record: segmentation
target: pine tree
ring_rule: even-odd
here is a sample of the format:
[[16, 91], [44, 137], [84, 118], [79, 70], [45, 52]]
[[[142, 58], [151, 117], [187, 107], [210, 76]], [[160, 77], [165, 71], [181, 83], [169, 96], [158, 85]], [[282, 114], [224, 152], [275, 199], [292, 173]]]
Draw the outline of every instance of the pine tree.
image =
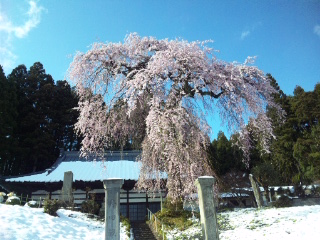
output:
[[76, 121], [79, 115], [78, 110], [74, 109], [77, 108], [78, 98], [74, 90], [70, 86], [67, 81], [57, 81], [54, 87], [52, 102], [51, 113], [52, 118], [51, 127], [52, 134], [54, 137], [55, 143], [58, 148], [63, 148], [70, 151], [73, 150], [79, 150], [80, 146], [81, 138], [77, 137], [75, 133], [73, 128]]
[[71, 110], [77, 106], [77, 98], [74, 92], [72, 92], [69, 85], [65, 82], [58, 82], [56, 86], [51, 76], [47, 74], [41, 63], [37, 62], [28, 71], [23, 64], [14, 69], [8, 77], [10, 83], [15, 86], [17, 101], [16, 112], [17, 110], [17, 126], [13, 135], [17, 143], [15, 150], [14, 158], [11, 162], [12, 166], [11, 170], [9, 174], [13, 175], [33, 172], [42, 170], [51, 166], [55, 161], [58, 156], [60, 147], [72, 150], [79, 147], [79, 142], [75, 136], [73, 126], [77, 118], [77, 111]]
[[17, 102], [16, 97], [14, 85], [10, 82], [8, 80], [5, 75], [3, 71], [2, 66], [0, 66], [0, 174], [7, 175], [11, 170], [12, 166], [12, 162], [14, 159], [14, 149], [16, 146], [16, 141], [14, 137], [14, 134], [16, 126], [16, 119], [17, 115], [16, 106]]

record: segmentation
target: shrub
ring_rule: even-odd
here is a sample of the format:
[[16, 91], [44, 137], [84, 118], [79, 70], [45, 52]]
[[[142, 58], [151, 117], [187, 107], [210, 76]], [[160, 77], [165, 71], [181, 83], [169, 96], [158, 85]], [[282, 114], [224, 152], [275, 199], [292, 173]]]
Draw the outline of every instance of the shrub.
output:
[[20, 198], [16, 196], [11, 196], [6, 200], [6, 204], [11, 205], [20, 205]]
[[6, 197], [6, 193], [2, 192], [0, 192], [0, 202], [1, 204], [4, 200], [5, 195]]
[[[171, 202], [170, 199], [166, 199], [164, 203], [162, 211], [157, 212], [155, 215], [158, 219], [160, 219], [164, 224], [170, 228], [174, 228], [175, 227], [181, 230], [183, 230], [187, 228], [192, 225], [192, 221], [190, 219], [193, 215], [191, 211], [184, 210], [183, 207], [183, 203], [181, 202]], [[195, 213], [196, 217], [199, 217], [199, 213]]]
[[163, 208], [170, 210], [172, 212], [184, 211], [183, 210], [183, 201], [181, 200], [177, 200], [174, 202], [169, 198], [168, 198], [164, 201], [163, 206]]
[[126, 232], [127, 232], [127, 236], [130, 237], [130, 227], [131, 229], [130, 221], [129, 219], [121, 215], [120, 216], [120, 221], [125, 228]]
[[96, 216], [99, 212], [100, 208], [99, 204], [94, 201], [94, 200], [91, 199], [83, 202], [82, 203], [81, 208], [81, 212], [86, 213], [92, 214], [96, 214]]
[[311, 191], [311, 195], [317, 197], [319, 195], [320, 191], [320, 190], [319, 186], [315, 185], [312, 185], [310, 191]]
[[29, 201], [26, 205], [32, 208], [37, 208], [39, 205], [36, 201], [32, 200], [33, 201]]
[[292, 202], [290, 198], [288, 196], [284, 195], [283, 195], [273, 203], [273, 206], [277, 208], [286, 207], [290, 207], [292, 206]]
[[230, 230], [234, 230], [234, 228], [230, 223], [229, 215], [224, 215], [220, 214], [218, 215], [217, 216], [217, 222], [219, 230], [224, 231]]
[[276, 190], [277, 194], [277, 195], [281, 195], [284, 194], [284, 191], [282, 187], [279, 187], [277, 191]]
[[295, 195], [299, 197], [305, 197], [305, 193], [304, 189], [305, 190], [302, 185], [295, 185], [294, 187], [295, 191]]
[[60, 207], [60, 205], [61, 205], [59, 201], [55, 200], [45, 199], [44, 202], [44, 212], [50, 214], [48, 215], [57, 216], [57, 211]]

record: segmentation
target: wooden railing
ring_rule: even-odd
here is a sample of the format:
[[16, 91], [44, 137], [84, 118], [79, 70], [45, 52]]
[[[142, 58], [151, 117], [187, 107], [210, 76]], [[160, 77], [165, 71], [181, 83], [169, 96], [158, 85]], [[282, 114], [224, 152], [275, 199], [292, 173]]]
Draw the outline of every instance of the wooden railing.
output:
[[[148, 219], [151, 224], [150, 224], [151, 226], [158, 236], [162, 236], [162, 238], [163, 240], [167, 239], [165, 237], [165, 226], [161, 220], [156, 217], [154, 213], [152, 213], [152, 211], [148, 208], [147, 207], [148, 215]], [[158, 227], [158, 223], [161, 227], [161, 232], [160, 229]], [[154, 222], [153, 224], [153, 220], [154, 218]]]

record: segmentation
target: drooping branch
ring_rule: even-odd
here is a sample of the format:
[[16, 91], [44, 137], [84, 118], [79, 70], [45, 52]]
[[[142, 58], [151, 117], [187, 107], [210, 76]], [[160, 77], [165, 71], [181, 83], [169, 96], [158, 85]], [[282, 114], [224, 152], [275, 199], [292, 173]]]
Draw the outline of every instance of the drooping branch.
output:
[[[247, 119], [252, 116], [255, 120], [251, 122], [263, 136], [264, 148], [268, 147], [268, 140], [272, 135], [272, 126], [264, 111], [267, 105], [275, 108], [282, 115], [280, 107], [273, 102], [272, 94], [276, 92], [262, 71], [251, 65], [251, 58], [243, 64], [224, 62], [213, 56], [214, 50], [207, 46], [208, 42], [189, 42], [182, 40], [158, 40], [152, 37], [141, 37], [134, 33], [127, 36], [123, 43], [95, 43], [87, 53], [78, 53], [71, 64], [69, 70], [69, 78], [76, 82], [77, 90], [80, 97], [79, 107], [80, 115], [76, 128], [84, 136], [82, 152], [99, 152], [112, 145], [114, 139], [121, 141], [136, 133], [142, 136], [136, 136], [142, 143], [142, 176], [139, 182], [140, 186], [149, 183], [148, 178], [155, 178], [157, 184], [147, 187], [154, 190], [160, 187], [160, 172], [166, 172], [168, 176], [169, 195], [178, 198], [176, 192], [186, 195], [194, 190], [193, 180], [203, 174], [212, 174], [207, 163], [206, 148], [209, 142], [210, 128], [207, 123], [204, 112], [213, 113], [217, 108], [221, 117], [232, 131], [244, 129]], [[238, 138], [244, 150], [251, 148], [245, 131]], [[202, 102], [204, 107], [197, 107], [197, 102]], [[120, 105], [115, 104], [120, 100], [124, 104]], [[88, 89], [93, 93], [88, 95]]]

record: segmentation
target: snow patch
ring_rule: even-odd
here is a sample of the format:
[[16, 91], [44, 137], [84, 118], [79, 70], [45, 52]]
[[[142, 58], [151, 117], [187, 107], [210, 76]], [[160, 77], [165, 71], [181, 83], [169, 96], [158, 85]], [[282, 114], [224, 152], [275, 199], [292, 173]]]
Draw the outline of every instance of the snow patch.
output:
[[[34, 208], [19, 206], [15, 206], [3, 204], [0, 204], [0, 217], [1, 221], [0, 226], [0, 240], [23, 240], [28, 239], [37, 240], [44, 239], [67, 240], [67, 239], [74, 240], [80, 239], [93, 240], [103, 240], [105, 232], [104, 229], [104, 223], [96, 220], [89, 219], [85, 214], [68, 210], [61, 209], [57, 211], [58, 217], [54, 217], [43, 212], [43, 208]], [[128, 240], [124, 227], [121, 226], [120, 239], [123, 240]]]

